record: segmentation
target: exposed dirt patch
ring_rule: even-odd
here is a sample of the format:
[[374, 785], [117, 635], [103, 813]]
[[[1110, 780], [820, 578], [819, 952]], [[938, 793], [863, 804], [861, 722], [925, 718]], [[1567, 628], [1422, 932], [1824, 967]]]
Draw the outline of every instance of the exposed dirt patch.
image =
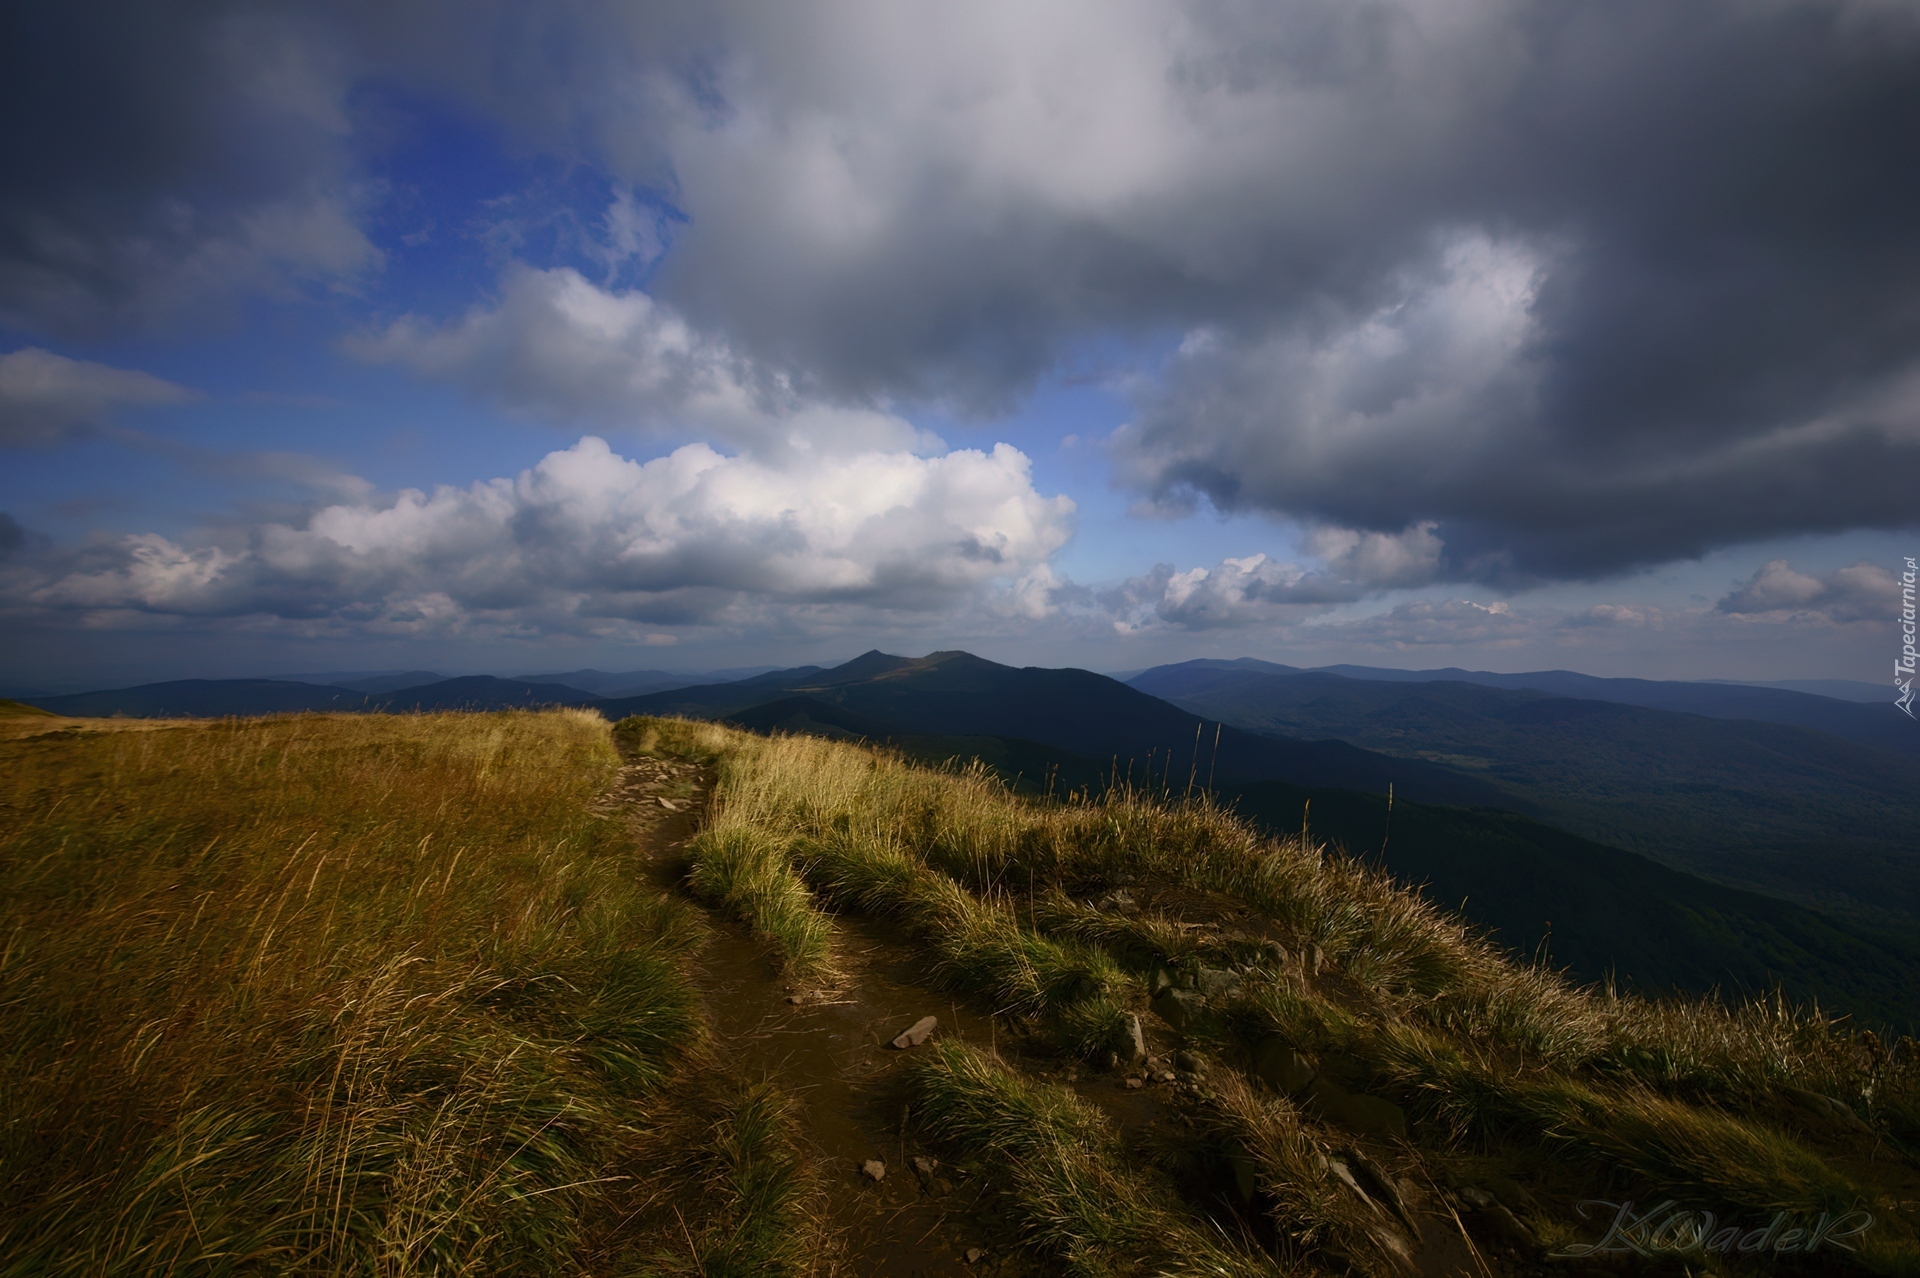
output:
[[[831, 1233], [847, 1273], [923, 1278], [946, 1275], [1026, 1273], [991, 1216], [992, 1188], [980, 1174], [945, 1164], [913, 1138], [898, 1084], [916, 1048], [895, 1049], [890, 1043], [926, 1015], [938, 1018], [932, 1033], [998, 1047], [993, 1019], [918, 980], [905, 950], [858, 920], [837, 920], [839, 980], [830, 988], [799, 991], [781, 977], [765, 951], [738, 922], [707, 911], [716, 935], [700, 956], [695, 976], [721, 1056], [750, 1080], [768, 1079], [801, 1102], [804, 1130], [822, 1174]], [[699, 827], [715, 783], [710, 769], [678, 760], [631, 755], [605, 803], [625, 816], [641, 846], [649, 851], [653, 880], [664, 890], [684, 895], [688, 844]], [[975, 1248], [985, 1253], [970, 1264], [965, 1255]]]

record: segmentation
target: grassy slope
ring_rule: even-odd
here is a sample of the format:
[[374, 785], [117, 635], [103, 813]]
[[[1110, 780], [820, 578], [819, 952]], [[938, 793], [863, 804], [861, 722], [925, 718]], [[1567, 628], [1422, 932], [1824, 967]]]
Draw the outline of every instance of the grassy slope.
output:
[[[1385, 796], [1274, 783], [1219, 787], [1218, 798], [1259, 828], [1278, 833], [1297, 831], [1308, 814], [1317, 837], [1366, 857], [1470, 920], [1522, 955], [1543, 954], [1584, 984], [1613, 978], [1642, 991], [1765, 993], [1780, 987], [1792, 998], [1906, 1033], [1920, 1026], [1920, 948], [1910, 938], [1763, 895], [1723, 886], [1512, 813], [1396, 802], [1390, 824]], [[1109, 766], [1010, 738], [906, 737], [893, 742], [906, 756], [936, 765], [975, 759], [1027, 794], [1105, 791]]]
[[1223, 675], [1214, 685], [1169, 695], [1195, 713], [1215, 715], [1249, 730], [1337, 737], [1371, 749], [1418, 757], [1473, 771], [1532, 805], [1532, 814], [1598, 841], [1654, 856], [1689, 870], [1803, 900], [1867, 910], [1892, 918], [1920, 919], [1920, 860], [1915, 857], [1920, 801], [1914, 760], [1799, 727], [1704, 717], [1456, 683], [1413, 685], [1367, 682], [1323, 676]]
[[[1144, 1014], [1158, 972], [1191, 982], [1208, 969], [1234, 975], [1185, 1022], [1184, 1043], [1205, 1061], [1147, 1166], [1125, 1167], [1107, 1122], [1069, 1096], [955, 1044], [924, 1061], [917, 1102], [926, 1133], [982, 1168], [1014, 1169], [1003, 1185], [1028, 1247], [1070, 1273], [1107, 1273], [1144, 1258], [1165, 1272], [1263, 1272], [1267, 1250], [1310, 1271], [1388, 1272], [1410, 1244], [1384, 1212], [1339, 1188], [1333, 1173], [1383, 1163], [1406, 1184], [1465, 1184], [1492, 1165], [1530, 1182], [1504, 1202], [1538, 1239], [1567, 1238], [1577, 1197], [1669, 1196], [1722, 1214], [1872, 1210], [1878, 1222], [1863, 1255], [1879, 1271], [1915, 1272], [1920, 1254], [1899, 1204], [1914, 1178], [1872, 1155], [1872, 1140], [1920, 1141], [1920, 1066], [1909, 1043], [1890, 1055], [1877, 1041], [1771, 1004], [1658, 1001], [1571, 989], [1550, 971], [1517, 965], [1417, 896], [1300, 838], [1267, 840], [1205, 801], [1165, 805], [1121, 791], [1057, 805], [1018, 798], [980, 767], [960, 774], [928, 772], [864, 747], [804, 737], [762, 738], [708, 724], [634, 724], [721, 763], [718, 811], [694, 856], [746, 865], [752, 888], [731, 903], [779, 949], [812, 971], [831, 966], [831, 942], [798, 944], [805, 911], [849, 910], [892, 920], [938, 979], [999, 1009], [1035, 1043], [1092, 1059], [1124, 1045], [1127, 1016]], [[1360, 1141], [1376, 1164], [1339, 1146], [1356, 1140], [1355, 1093], [1394, 1100], [1412, 1117], [1411, 1145]], [[1295, 1052], [1329, 1084], [1291, 1096], [1254, 1078], [1275, 1043]], [[1833, 1120], [1809, 1120], [1812, 1093], [1838, 1099]], [[1217, 1195], [1226, 1184], [1257, 1212], [1253, 1226]], [[1141, 900], [1101, 907], [1121, 887]]]
[[702, 1022], [678, 963], [702, 936], [695, 917], [640, 886], [634, 843], [620, 823], [588, 811], [618, 762], [598, 716], [563, 712], [477, 716], [307, 717], [59, 735], [0, 744], [0, 1078], [0, 1272], [152, 1273], [613, 1271], [650, 1260], [673, 1272], [793, 1272], [807, 1236], [791, 1217], [795, 1174], [784, 1101], [731, 1083], [705, 1059]]
[[1267, 829], [1296, 831], [1307, 818], [1319, 836], [1355, 850], [1495, 933], [1500, 941], [1523, 954], [1540, 953], [1586, 982], [1613, 977], [1647, 992], [1725, 990], [1734, 995], [1762, 994], [1781, 987], [1790, 997], [1905, 1033], [1920, 1028], [1920, 944], [1896, 932], [1885, 933], [1777, 898], [1724, 886], [1510, 813], [1396, 803], [1389, 821], [1384, 797], [1272, 784], [1239, 788], [1232, 797], [1236, 810]]

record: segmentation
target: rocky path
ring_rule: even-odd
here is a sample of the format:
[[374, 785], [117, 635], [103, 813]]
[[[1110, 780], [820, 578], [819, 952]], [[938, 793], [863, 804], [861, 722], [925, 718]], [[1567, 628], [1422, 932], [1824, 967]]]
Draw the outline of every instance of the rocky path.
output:
[[[995, 1033], [989, 1019], [919, 982], [907, 952], [856, 922], [841, 921], [837, 955], [844, 978], [832, 989], [798, 992], [787, 984], [743, 926], [708, 910], [715, 938], [700, 955], [696, 977], [720, 1051], [746, 1078], [770, 1080], [801, 1103], [806, 1135], [824, 1173], [830, 1227], [847, 1273], [909, 1277], [1026, 1273], [1008, 1253], [1004, 1232], [986, 1209], [990, 1187], [944, 1164], [913, 1140], [901, 1095], [900, 1080], [916, 1049], [940, 1034], [993, 1046]], [[661, 889], [684, 895], [689, 842], [697, 830], [715, 784], [710, 770], [679, 760], [628, 757], [608, 801], [625, 815]], [[916, 1044], [892, 1045], [929, 1016], [936, 1022]]]

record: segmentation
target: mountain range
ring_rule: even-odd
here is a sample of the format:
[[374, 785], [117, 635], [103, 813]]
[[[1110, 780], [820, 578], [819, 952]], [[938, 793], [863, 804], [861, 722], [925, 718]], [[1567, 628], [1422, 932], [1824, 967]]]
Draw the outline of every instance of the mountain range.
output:
[[[1438, 763], [1476, 775], [1504, 793], [1488, 805], [1525, 813], [1587, 838], [1654, 857], [1677, 868], [1738, 885], [1899, 922], [1920, 922], [1920, 766], [1911, 753], [1790, 724], [1720, 717], [1454, 681], [1394, 682], [1357, 679], [1326, 671], [1277, 673], [1256, 663], [1188, 662], [1137, 674], [1131, 686], [1251, 732], [1337, 738], [1384, 753]], [[1833, 703], [1846, 710], [1884, 710], [1918, 740], [1920, 731], [1891, 708]], [[1766, 690], [1726, 689], [1735, 695]]]
[[1020, 738], [1086, 758], [1106, 759], [1123, 774], [1219, 783], [1287, 778], [1299, 784], [1384, 791], [1392, 783], [1413, 797], [1441, 804], [1497, 803], [1502, 792], [1468, 773], [1418, 760], [1397, 759], [1336, 740], [1307, 741], [1258, 735], [1205, 718], [1101, 675], [1079, 670], [1008, 667], [962, 652], [938, 652], [917, 660], [873, 651], [829, 671], [807, 666], [728, 684], [692, 687], [596, 704], [609, 717], [674, 714], [752, 723], [756, 727], [785, 726], [766, 719], [767, 703], [785, 702], [785, 714], [804, 714], [828, 724], [838, 715], [859, 715], [865, 736], [987, 736]]
[[470, 675], [388, 690], [380, 678], [369, 679], [372, 690], [283, 680], [179, 680], [108, 691], [29, 699], [31, 704], [58, 714], [76, 717], [212, 717], [319, 711], [483, 710], [594, 702], [592, 695], [567, 686]]
[[1329, 675], [1365, 682], [1410, 683], [1462, 683], [1679, 712], [1715, 718], [1759, 721], [1809, 728], [1861, 743], [1920, 757], [1920, 732], [1895, 708], [1892, 688], [1845, 680], [1791, 681], [1793, 685], [1761, 685], [1716, 681], [1675, 681], [1597, 677], [1561, 669], [1510, 674], [1448, 668], [1413, 671], [1342, 664], [1306, 669], [1248, 658], [1232, 660], [1203, 659], [1127, 673], [1125, 682], [1152, 691], [1142, 679], [1164, 687], [1183, 686], [1178, 681], [1208, 670], [1273, 675]]
[[765, 673], [766, 666], [689, 675], [654, 671], [605, 672], [589, 669], [511, 678], [482, 675], [450, 677], [434, 671], [332, 672], [269, 679], [177, 680], [119, 689], [54, 696], [21, 696], [16, 698], [56, 713], [80, 717], [210, 717], [318, 711], [487, 710], [555, 704], [589, 704], [611, 695], [626, 696]]

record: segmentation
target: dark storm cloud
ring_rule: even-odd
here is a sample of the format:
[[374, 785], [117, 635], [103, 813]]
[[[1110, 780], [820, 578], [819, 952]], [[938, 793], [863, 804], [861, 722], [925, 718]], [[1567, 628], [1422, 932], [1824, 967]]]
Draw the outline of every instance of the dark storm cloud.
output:
[[[1137, 420], [1114, 441], [1122, 477], [1165, 506], [1196, 500], [1387, 537], [1432, 524], [1438, 576], [1512, 581], [1599, 574], [1763, 537], [1910, 523], [1920, 440], [1920, 13], [1876, 0], [1524, 0], [879, 4], [349, 6], [275, 11], [45, 8], [15, 50], [5, 159], [17, 179], [0, 207], [0, 308], [39, 327], [143, 313], [179, 297], [349, 277], [378, 261], [362, 231], [368, 159], [343, 103], [375, 75], [492, 117], [515, 148], [594, 163], [619, 182], [653, 184], [687, 216], [649, 289], [662, 325], [686, 324], [689, 350], [722, 350], [811, 403], [1000, 411], [1069, 353], [1108, 336], [1184, 340], [1161, 371], [1140, 379]], [[565, 314], [512, 287], [498, 308], [384, 331], [384, 356], [489, 395], [500, 361], [461, 353], [512, 348], [516, 402], [623, 412], [646, 381], [647, 344], [601, 342], [590, 386], [565, 375], [577, 358], [539, 345], [581, 316], [639, 310], [639, 294], [585, 281]]]
[[4, 558], [29, 543], [30, 535], [11, 515], [5, 512], [0, 512], [0, 558]]
[[348, 164], [341, 69], [328, 31], [287, 8], [190, 4], [11, 5], [0, 55], [0, 270], [0, 322], [26, 331], [78, 333], [163, 320], [250, 292], [282, 294], [304, 282], [348, 279], [378, 264], [378, 255], [356, 222], [364, 200]]
[[1408, 228], [1428, 227], [1429, 246], [1364, 289], [1331, 290], [1315, 310], [1292, 306], [1220, 324], [1175, 357], [1119, 443], [1131, 477], [1164, 500], [1202, 493], [1224, 509], [1272, 510], [1381, 531], [1436, 520], [1450, 575], [1495, 578], [1592, 575], [1772, 535], [1907, 525], [1915, 518], [1910, 479], [1920, 461], [1920, 243], [1910, 231], [1920, 207], [1920, 57], [1910, 9], [1802, 5], [1693, 5], [1542, 6], [1512, 28], [1527, 56], [1492, 113], [1464, 121], [1445, 172], [1407, 204]]

